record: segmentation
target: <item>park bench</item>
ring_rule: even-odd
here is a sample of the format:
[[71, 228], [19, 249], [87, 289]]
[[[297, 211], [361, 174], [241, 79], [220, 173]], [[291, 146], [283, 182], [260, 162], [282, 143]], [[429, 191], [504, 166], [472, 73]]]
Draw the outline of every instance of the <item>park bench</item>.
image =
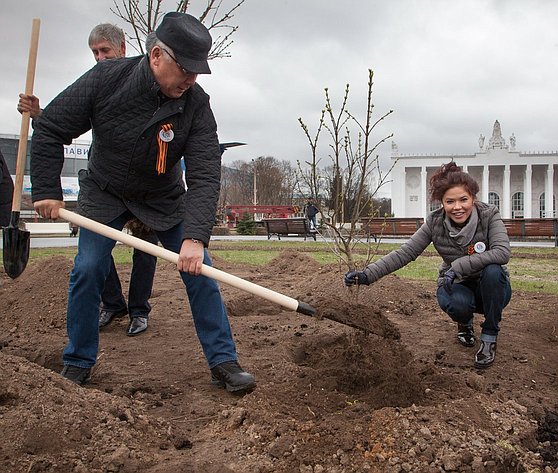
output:
[[[558, 219], [554, 218], [537, 218], [525, 219], [517, 218], [515, 219], [502, 219], [505, 225], [510, 238], [523, 239], [550, 238], [554, 240], [556, 246], [558, 246]], [[376, 242], [378, 236], [387, 237], [408, 237], [415, 233], [425, 221], [421, 218], [371, 218], [362, 220], [363, 228], [368, 240], [373, 237]]]
[[362, 228], [366, 236], [368, 242], [372, 237], [376, 242], [379, 237], [410, 237], [417, 231], [424, 222], [424, 218], [401, 218], [392, 217], [388, 218], [372, 218], [362, 219]]
[[66, 222], [25, 222], [26, 231], [30, 231], [31, 237], [37, 236], [37, 237], [60, 236], [70, 236], [71, 232], [70, 225]]
[[307, 237], [311, 237], [316, 241], [316, 232], [310, 229], [309, 221], [305, 218], [277, 218], [275, 219], [266, 219], [262, 220], [267, 231], [268, 241], [274, 234], [280, 240], [282, 236], [303, 236], [305, 241]]
[[539, 238], [550, 238], [554, 240], [554, 244], [558, 247], [558, 219], [554, 218], [530, 218], [526, 219], [520, 218], [514, 219], [503, 219], [503, 222], [506, 227], [509, 237], [518, 239]]

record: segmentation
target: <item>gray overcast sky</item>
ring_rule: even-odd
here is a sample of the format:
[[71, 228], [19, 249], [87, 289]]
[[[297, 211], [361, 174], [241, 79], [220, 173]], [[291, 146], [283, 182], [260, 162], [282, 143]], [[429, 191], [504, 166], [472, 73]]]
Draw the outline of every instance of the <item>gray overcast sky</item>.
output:
[[[232, 58], [212, 61], [213, 75], [199, 77], [198, 81], [211, 96], [221, 141], [244, 141], [248, 146], [226, 151], [223, 163], [266, 155], [293, 162], [308, 159], [309, 148], [297, 120], [300, 116], [315, 130], [324, 101], [324, 87], [328, 87], [337, 105], [348, 82], [351, 86], [350, 110], [361, 118], [364, 111], [368, 68], [375, 71], [374, 101], [377, 117], [392, 108], [394, 112], [375, 134], [378, 139], [393, 132], [401, 153], [471, 153], [477, 151], [479, 133], [490, 137], [494, 120], [499, 119], [506, 142], [514, 132], [520, 152], [558, 150], [558, 27], [558, 2], [554, 0], [341, 0], [248, 0], [236, 14], [234, 21], [239, 27], [231, 50]], [[99, 22], [122, 23], [110, 10], [113, 0], [22, 0], [3, 3], [0, 19], [0, 37], [4, 43], [0, 93], [0, 133], [19, 134], [21, 119], [16, 110], [17, 94], [24, 89], [32, 17], [42, 19], [35, 89], [43, 106], [94, 63], [87, 46], [88, 31]], [[386, 143], [379, 153], [388, 158], [392, 150]], [[166, 0], [165, 6], [172, 10], [176, 2]]]

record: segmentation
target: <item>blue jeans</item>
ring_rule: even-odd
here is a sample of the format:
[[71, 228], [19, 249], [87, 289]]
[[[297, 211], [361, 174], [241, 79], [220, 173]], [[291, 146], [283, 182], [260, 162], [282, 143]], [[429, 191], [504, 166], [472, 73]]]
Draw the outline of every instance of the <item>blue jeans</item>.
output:
[[503, 309], [507, 306], [510, 301], [512, 292], [509, 278], [501, 265], [491, 264], [484, 268], [478, 280], [453, 284], [452, 293], [448, 294], [442, 286], [437, 289], [437, 298], [440, 308], [449, 315], [453, 321], [463, 324], [472, 323], [474, 313], [484, 314], [485, 320], [481, 325], [482, 334], [494, 339], [498, 334]]
[[[117, 312], [126, 309], [131, 317], [147, 317], [151, 310], [151, 306], [148, 301], [151, 296], [154, 277], [156, 268], [157, 258], [134, 248], [133, 255], [133, 262], [128, 294], [128, 305], [123, 295], [121, 283], [112, 257], [111, 255], [110, 270], [101, 297], [102, 307], [107, 310], [113, 312]], [[153, 244], [158, 244], [157, 236], [154, 232], [150, 232], [144, 239]]]
[[[65, 365], [73, 365], [84, 368], [91, 368], [96, 362], [99, 340], [99, 307], [103, 288], [110, 269], [110, 256], [116, 241], [82, 228], [79, 234], [78, 250], [70, 277], [67, 311], [67, 332], [69, 340], [63, 352], [63, 361]], [[185, 285], [197, 335], [210, 368], [227, 361], [237, 360], [236, 348], [233, 340], [228, 318], [217, 281], [203, 276], [195, 276], [181, 272], [180, 275]], [[166, 249], [178, 253], [182, 244], [182, 223], [168, 230], [156, 232], [158, 239]], [[107, 225], [120, 231], [131, 216], [124, 214]], [[204, 264], [212, 265], [208, 253], [205, 249]]]

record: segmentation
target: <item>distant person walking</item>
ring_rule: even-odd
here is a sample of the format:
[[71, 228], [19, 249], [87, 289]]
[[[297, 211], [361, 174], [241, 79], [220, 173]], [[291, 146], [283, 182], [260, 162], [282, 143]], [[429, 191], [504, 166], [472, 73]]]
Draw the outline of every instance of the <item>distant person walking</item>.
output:
[[312, 200], [309, 200], [306, 205], [305, 208], [305, 213], [307, 218], [309, 222], [310, 229], [312, 230], [316, 230], [317, 228], [317, 214], [319, 213], [319, 209], [316, 206]]
[[368, 266], [362, 271], [349, 271], [344, 278], [345, 285], [368, 285], [414, 261], [432, 242], [443, 260], [439, 270], [437, 298], [440, 307], [457, 325], [457, 342], [466, 347], [474, 347], [476, 343], [473, 320], [474, 313], [484, 314], [484, 321], [481, 326], [480, 346], [474, 358], [474, 367], [487, 369], [495, 360], [497, 340], [503, 310], [510, 301], [512, 293], [506, 265], [510, 258], [511, 250], [507, 232], [497, 207], [475, 200], [480, 186], [469, 174], [464, 172], [453, 161], [440, 167], [430, 180], [431, 202], [441, 202], [442, 207], [430, 214], [425, 222], [405, 244]]
[[[121, 284], [114, 261], [111, 255], [111, 267], [102, 292], [99, 319], [99, 328], [106, 327], [113, 319], [129, 314], [130, 320], [126, 332], [128, 336], [133, 336], [143, 333], [148, 327], [148, 318], [151, 308], [149, 301], [151, 296], [157, 258], [134, 248], [132, 260], [133, 262], [128, 294], [128, 304], [124, 296]], [[112, 59], [125, 57], [126, 51], [125, 35], [122, 29], [114, 25], [106, 23], [94, 27], [89, 36], [88, 44], [97, 62]], [[17, 109], [22, 113], [28, 111], [32, 119], [37, 119], [42, 113], [38, 98], [32, 95], [21, 94]], [[143, 224], [136, 218], [126, 224], [134, 236], [141, 238], [153, 244], [157, 244], [158, 240], [154, 232]], [[72, 227], [71, 237], [77, 235], [79, 229]]]

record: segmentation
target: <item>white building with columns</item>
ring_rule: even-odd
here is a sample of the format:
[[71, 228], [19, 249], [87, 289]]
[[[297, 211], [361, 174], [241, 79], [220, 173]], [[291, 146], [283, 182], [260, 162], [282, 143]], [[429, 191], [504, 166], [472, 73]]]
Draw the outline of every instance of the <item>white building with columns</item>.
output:
[[392, 211], [395, 217], [425, 217], [433, 210], [438, 207], [440, 203], [430, 203], [428, 190], [430, 177], [440, 165], [453, 160], [479, 183], [480, 191], [477, 197], [482, 201], [497, 205], [503, 218], [547, 218], [556, 217], [556, 196], [558, 192], [558, 152], [524, 152], [516, 151], [516, 139], [514, 135], [510, 136], [508, 145], [502, 135], [500, 125], [497, 120], [494, 125], [492, 135], [487, 144], [483, 135], [479, 137], [477, 153], [467, 155], [400, 155], [396, 144], [392, 142], [392, 159], [395, 163], [392, 172]]

